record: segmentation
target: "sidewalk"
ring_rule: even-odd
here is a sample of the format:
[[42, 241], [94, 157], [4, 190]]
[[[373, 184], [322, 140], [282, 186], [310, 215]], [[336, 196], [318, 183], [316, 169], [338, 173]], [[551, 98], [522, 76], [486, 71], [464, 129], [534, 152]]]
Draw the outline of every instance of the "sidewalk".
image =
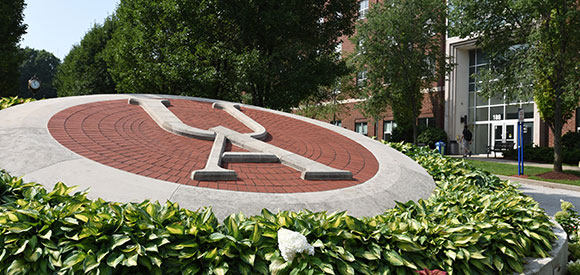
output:
[[[467, 158], [478, 160], [481, 161], [485, 161], [501, 163], [516, 165], [517, 167], [518, 163], [517, 160], [510, 160], [501, 158], [501, 157], [495, 158], [494, 159], [492, 155], [490, 155], [489, 159], [486, 154], [482, 154], [478, 155], [473, 155]], [[529, 162], [525, 161], [523, 166], [528, 166], [546, 168], [552, 169], [553, 165], [552, 164]], [[563, 167], [564, 170], [569, 170], [580, 171], [580, 167], [564, 164]], [[463, 156], [461, 155], [446, 155], [453, 158], [463, 158]]]
[[[520, 190], [525, 194], [534, 198], [546, 212], [548, 215], [553, 216], [556, 212], [560, 211], [560, 200], [564, 200], [572, 202], [575, 205], [580, 205], [580, 186], [570, 185], [550, 182], [530, 179], [512, 176], [497, 175], [500, 179], [509, 181], [520, 184]], [[484, 154], [482, 155], [474, 155], [468, 159], [471, 159], [508, 164], [517, 165], [517, 161], [491, 157], [489, 158]], [[531, 162], [525, 162], [524, 165], [528, 167], [532, 167], [553, 168], [552, 164], [537, 163]], [[580, 167], [566, 165], [562, 167], [565, 170], [571, 170], [580, 171]], [[448, 157], [459, 158], [463, 158], [463, 155], [451, 155]]]
[[572, 191], [580, 192], [580, 186], [565, 184], [551, 182], [535, 180], [531, 179], [516, 177], [510, 176], [496, 175], [502, 180], [508, 180], [512, 182], [516, 182], [522, 184], [538, 186], [550, 188], [560, 189]]

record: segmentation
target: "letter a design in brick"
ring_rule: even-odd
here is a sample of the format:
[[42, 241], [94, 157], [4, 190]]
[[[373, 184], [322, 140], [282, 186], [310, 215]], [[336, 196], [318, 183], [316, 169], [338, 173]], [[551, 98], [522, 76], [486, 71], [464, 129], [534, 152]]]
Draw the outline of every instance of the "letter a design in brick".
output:
[[[237, 175], [235, 171], [221, 168], [222, 162], [237, 162], [241, 163], [248, 162], [260, 163], [279, 162], [301, 172], [301, 178], [305, 180], [349, 180], [353, 178], [350, 171], [335, 169], [297, 154], [272, 145], [263, 141], [268, 135], [265, 128], [241, 111], [239, 105], [227, 102], [215, 102], [211, 107], [223, 110], [252, 130], [252, 133], [240, 133], [222, 126], [219, 126], [204, 130], [189, 126], [185, 124], [166, 107], [170, 105], [169, 100], [155, 99], [131, 98], [129, 104], [141, 106], [161, 128], [171, 133], [197, 139], [214, 140], [206, 165], [203, 169], [192, 172], [191, 178], [195, 180], [213, 181], [218, 180], [237, 180]], [[251, 152], [224, 152], [227, 140], [234, 144]]]

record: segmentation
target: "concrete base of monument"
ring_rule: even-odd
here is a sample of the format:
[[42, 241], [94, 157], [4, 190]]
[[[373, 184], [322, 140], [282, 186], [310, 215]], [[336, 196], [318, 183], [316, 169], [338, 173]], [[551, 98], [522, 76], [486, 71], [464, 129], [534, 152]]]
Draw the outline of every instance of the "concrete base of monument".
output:
[[[242, 133], [244, 129], [222, 109], [211, 109], [215, 100], [165, 95], [93, 95], [43, 100], [16, 106], [0, 111], [0, 142], [2, 149], [0, 168], [16, 176], [23, 176], [25, 180], [38, 182], [51, 189], [59, 180], [70, 186], [78, 184], [79, 190], [90, 189], [89, 197], [121, 202], [139, 202], [145, 200], [172, 201], [192, 210], [210, 206], [220, 220], [233, 213], [243, 212], [246, 216], [258, 214], [264, 207], [274, 212], [284, 210], [345, 211], [354, 216], [373, 216], [395, 206], [395, 202], [429, 198], [436, 184], [423, 168], [407, 157], [391, 148], [360, 134], [322, 122], [286, 113], [240, 104], [240, 110], [265, 127], [268, 137], [263, 141], [332, 168], [352, 172], [352, 180], [305, 180], [300, 178], [300, 171], [279, 163], [226, 163], [224, 169], [236, 170], [237, 181], [193, 181], [190, 173], [205, 166], [213, 141], [174, 136], [160, 129], [141, 107], [127, 104], [129, 98], [162, 98], [171, 101], [169, 109], [189, 126], [206, 130], [231, 120], [229, 128]], [[207, 108], [199, 112], [200, 117], [188, 117], [190, 104]], [[229, 144], [228, 152], [245, 152], [244, 148]]]

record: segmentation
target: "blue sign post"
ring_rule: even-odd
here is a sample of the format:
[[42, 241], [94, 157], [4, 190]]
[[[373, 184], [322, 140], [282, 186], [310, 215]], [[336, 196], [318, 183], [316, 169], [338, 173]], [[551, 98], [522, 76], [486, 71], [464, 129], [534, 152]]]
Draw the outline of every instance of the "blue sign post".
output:
[[518, 156], [518, 175], [523, 175], [524, 173], [524, 168], [523, 147], [523, 141], [524, 113], [523, 109], [519, 108], [518, 111], [518, 136], [517, 140]]

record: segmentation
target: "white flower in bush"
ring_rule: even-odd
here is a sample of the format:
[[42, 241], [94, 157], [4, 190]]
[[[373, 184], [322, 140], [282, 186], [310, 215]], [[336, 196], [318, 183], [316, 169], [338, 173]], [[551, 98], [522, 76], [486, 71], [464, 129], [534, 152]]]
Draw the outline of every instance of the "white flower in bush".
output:
[[309, 255], [314, 255], [314, 247], [309, 244], [305, 236], [297, 232], [283, 228], [280, 228], [278, 232], [278, 239], [279, 249], [281, 252], [282, 256], [285, 260], [290, 262], [293, 260], [297, 253], [306, 253]]

